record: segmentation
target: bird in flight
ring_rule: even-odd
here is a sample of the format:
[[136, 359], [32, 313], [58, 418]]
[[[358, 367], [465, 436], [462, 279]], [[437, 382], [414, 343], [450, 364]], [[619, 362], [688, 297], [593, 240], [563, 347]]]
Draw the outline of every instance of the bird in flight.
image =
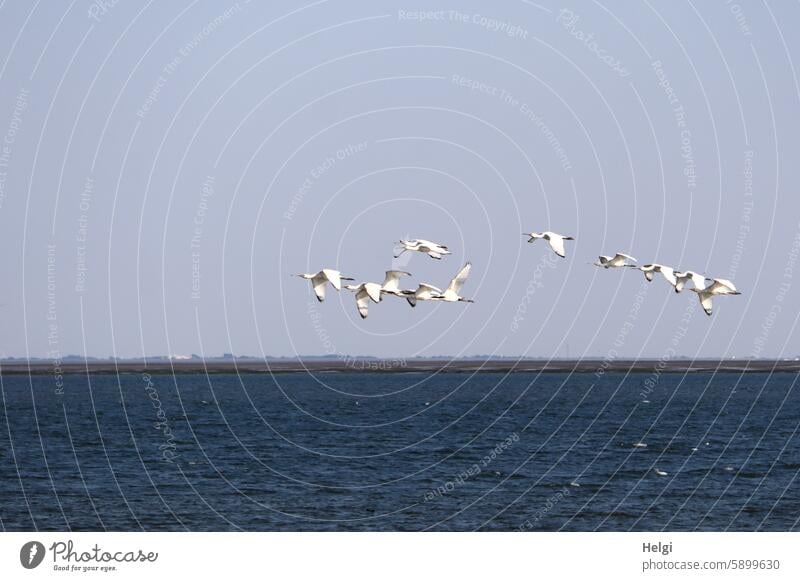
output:
[[420, 252], [429, 256], [434, 259], [441, 259], [443, 256], [451, 254], [447, 247], [441, 244], [421, 239], [415, 239], [411, 240], [400, 240], [399, 244], [402, 248], [400, 252], [393, 257], [397, 258], [407, 251], [413, 251]]
[[684, 288], [687, 282], [692, 281], [694, 288], [701, 289], [705, 288], [706, 277], [696, 272], [688, 270], [684, 272], [674, 272], [676, 278], [675, 291], [677, 293], [681, 292]]
[[355, 280], [355, 279], [341, 275], [340, 271], [332, 269], [324, 268], [316, 273], [302, 273], [295, 276], [310, 280], [317, 299], [321, 302], [325, 300], [325, 294], [326, 286], [328, 282], [338, 291], [341, 290], [341, 280]]
[[382, 294], [388, 294], [396, 296], [404, 296], [408, 291], [400, 290], [399, 285], [400, 277], [411, 276], [408, 272], [397, 270], [387, 270], [385, 273], [385, 278], [380, 290]]
[[437, 287], [424, 283], [419, 284], [415, 292], [406, 291], [406, 297], [410, 305], [415, 307], [417, 300], [428, 300], [452, 302], [475, 302], [471, 299], [465, 298], [460, 295], [461, 290], [471, 270], [471, 263], [467, 262], [450, 282], [447, 288], [443, 291]]
[[345, 285], [346, 289], [354, 292], [358, 311], [362, 319], [367, 318], [369, 302], [371, 300], [376, 303], [380, 302], [381, 298], [381, 284], [368, 282], [355, 285]]
[[529, 238], [528, 242], [532, 243], [539, 239], [543, 239], [549, 242], [550, 246], [555, 253], [562, 258], [566, 258], [564, 240], [574, 240], [574, 237], [561, 235], [553, 232], [546, 231], [541, 233], [533, 232], [527, 233], [523, 233], [523, 236], [528, 236]]
[[442, 295], [442, 300], [450, 302], [456, 302], [460, 301], [467, 302], [474, 302], [473, 300], [465, 298], [460, 295], [461, 289], [466, 281], [471, 270], [471, 263], [467, 262], [450, 282], [447, 288]]
[[415, 291], [405, 291], [405, 295], [408, 302], [412, 307], [416, 306], [417, 301], [424, 300], [441, 300], [442, 294], [443, 294], [442, 290], [435, 286], [424, 283], [420, 283]]
[[655, 263], [651, 263], [635, 267], [643, 272], [646, 279], [650, 282], [652, 281], [656, 273], [660, 273], [673, 287], [677, 287], [677, 279], [673, 268], [671, 267]]
[[742, 294], [736, 288], [732, 282], [726, 279], [714, 278], [711, 284], [704, 288], [691, 288], [692, 291], [697, 293], [702, 307], [706, 314], [710, 316], [712, 313], [712, 300], [714, 296], [725, 295], [738, 295]]
[[626, 267], [636, 268], [636, 265], [626, 262], [629, 260], [636, 263], [636, 259], [626, 254], [621, 253], [617, 253], [613, 256], [605, 256], [603, 255], [599, 256], [599, 262], [593, 263], [596, 266], [605, 268]]

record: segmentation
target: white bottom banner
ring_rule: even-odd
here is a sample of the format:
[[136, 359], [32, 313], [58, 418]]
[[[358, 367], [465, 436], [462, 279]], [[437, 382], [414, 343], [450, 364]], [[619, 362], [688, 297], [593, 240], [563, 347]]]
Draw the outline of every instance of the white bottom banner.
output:
[[0, 533], [0, 571], [3, 579], [46, 578], [168, 579], [193, 573], [201, 578], [318, 579], [333, 580], [482, 579], [522, 578], [537, 579], [748, 579], [800, 579], [797, 554], [799, 537], [794, 533], [49, 533]]

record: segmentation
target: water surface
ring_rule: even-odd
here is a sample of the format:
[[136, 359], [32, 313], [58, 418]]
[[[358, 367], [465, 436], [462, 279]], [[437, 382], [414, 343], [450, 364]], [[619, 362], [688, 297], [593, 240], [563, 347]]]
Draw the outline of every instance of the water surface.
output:
[[800, 447], [798, 439], [800, 401], [795, 374], [602, 374], [532, 373], [372, 374], [322, 373], [308, 374], [182, 375], [68, 375], [60, 395], [52, 375], [3, 376], [0, 408], [0, 520], [3, 530], [602, 530], [793, 530], [800, 519]]

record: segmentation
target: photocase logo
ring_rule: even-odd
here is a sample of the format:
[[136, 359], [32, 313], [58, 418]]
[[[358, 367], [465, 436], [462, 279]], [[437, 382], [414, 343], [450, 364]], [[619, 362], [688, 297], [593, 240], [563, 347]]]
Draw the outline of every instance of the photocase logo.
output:
[[37, 541], [30, 541], [23, 545], [20, 552], [20, 561], [23, 567], [27, 569], [33, 569], [40, 565], [45, 556], [45, 548], [43, 544]]

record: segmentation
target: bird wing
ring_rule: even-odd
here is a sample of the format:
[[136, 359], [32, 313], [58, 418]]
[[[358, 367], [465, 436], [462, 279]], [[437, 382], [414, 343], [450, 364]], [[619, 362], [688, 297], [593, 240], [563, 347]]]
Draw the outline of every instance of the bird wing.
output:
[[555, 253], [559, 256], [563, 258], [565, 257], [565, 250], [564, 239], [562, 236], [553, 234], [551, 233], [548, 240], [551, 247]]
[[405, 276], [410, 276], [410, 273], [404, 271], [394, 270], [389, 270], [385, 272], [385, 278], [382, 287], [384, 291], [395, 291], [399, 290], [399, 281], [400, 277]]
[[437, 252], [431, 251], [429, 250], [427, 253], [429, 257], [436, 259], [440, 259], [442, 258], [442, 254]]
[[314, 291], [317, 298], [320, 302], [325, 301], [325, 295], [326, 287], [328, 280], [324, 274], [318, 272], [311, 280]]
[[644, 271], [644, 275], [645, 277], [648, 281], [652, 281], [653, 279], [653, 270], [645, 270], [643, 266], [642, 269]]
[[456, 295], [460, 294], [461, 289], [464, 283], [468, 277], [471, 269], [471, 263], [467, 262], [464, 266], [451, 281], [445, 292], [451, 292], [456, 294]]
[[712, 280], [717, 284], [730, 290], [730, 291], [737, 292], [735, 285], [730, 281], [726, 279], [716, 278]]
[[677, 286], [677, 280], [673, 268], [668, 266], [661, 266], [660, 271], [666, 280], [673, 286]]
[[341, 290], [341, 274], [338, 270], [328, 269], [323, 269], [321, 271], [324, 275], [331, 283], [336, 290]]
[[416, 241], [418, 243], [415, 249], [425, 253], [429, 254], [433, 253], [441, 255], [449, 254], [449, 250], [445, 245], [425, 240], [420, 239]]
[[698, 273], [694, 272], [688, 272], [689, 276], [695, 288], [703, 290], [706, 286], [705, 281], [706, 277]]
[[439, 250], [438, 245], [429, 241], [420, 239], [415, 241], [415, 243], [411, 250], [420, 251], [418, 252], [426, 253], [435, 252]]
[[698, 295], [702, 307], [708, 316], [712, 314], [712, 302], [713, 294], [710, 292], [702, 291], [698, 293]]
[[381, 285], [374, 283], [366, 283], [364, 286], [365, 291], [370, 299], [377, 303], [381, 300]]
[[368, 316], [368, 306], [370, 297], [366, 289], [362, 287], [356, 294], [356, 302], [358, 311], [363, 320], [365, 318]]
[[629, 255], [621, 253], [616, 253], [615, 257], [613, 258], [619, 258], [628, 259], [635, 262], [636, 260], [635, 258]]
[[432, 298], [437, 297], [442, 295], [442, 291], [437, 287], [424, 283], [420, 283], [415, 293], [416, 298], [423, 300], [428, 300]]

